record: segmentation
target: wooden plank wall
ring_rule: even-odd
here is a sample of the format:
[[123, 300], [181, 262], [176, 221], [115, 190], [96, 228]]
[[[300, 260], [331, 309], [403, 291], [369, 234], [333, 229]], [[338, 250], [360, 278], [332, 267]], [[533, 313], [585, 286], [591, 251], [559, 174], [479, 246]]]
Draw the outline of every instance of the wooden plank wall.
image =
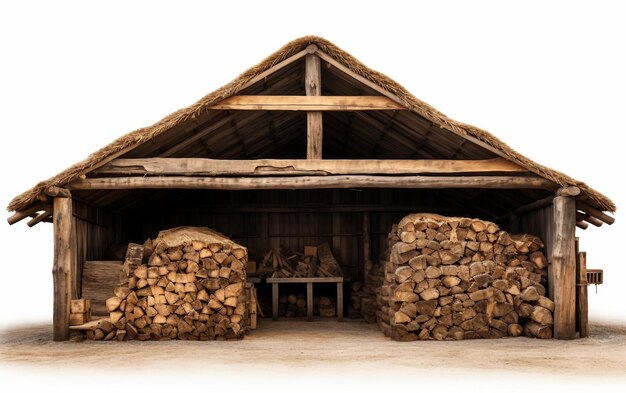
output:
[[[142, 242], [149, 237], [155, 238], [160, 230], [184, 225], [197, 226], [206, 226], [223, 233], [234, 241], [247, 247], [252, 258], [260, 259], [268, 249], [275, 247], [283, 247], [302, 252], [305, 245], [318, 245], [326, 242], [330, 245], [346, 276], [353, 280], [363, 280], [363, 210], [344, 212], [316, 211], [308, 206], [314, 205], [325, 207], [352, 205], [360, 203], [372, 203], [371, 199], [378, 203], [379, 199], [365, 193], [348, 190], [320, 190], [316, 192], [267, 192], [246, 197], [246, 193], [223, 193], [209, 194], [204, 201], [184, 204], [177, 208], [163, 209], [157, 213], [152, 209], [138, 209], [131, 212], [124, 218], [128, 232], [126, 242]], [[377, 260], [379, 254], [384, 254], [386, 247], [386, 239], [392, 224], [400, 219], [409, 212], [371, 212], [371, 227], [372, 259]], [[280, 209], [292, 209], [292, 212], [280, 212], [264, 211], [263, 206], [274, 206]], [[228, 206], [226, 210], [202, 208], [203, 206]], [[245, 211], [237, 211], [241, 207]], [[254, 211], [258, 208], [263, 211]]]
[[75, 288], [75, 296], [81, 296], [82, 288], [83, 267], [86, 260], [99, 260], [110, 259], [111, 246], [115, 243], [115, 238], [119, 236], [123, 236], [123, 232], [121, 228], [114, 228], [113, 214], [87, 204], [74, 200], [73, 203], [73, 214], [75, 233], [75, 246], [76, 254], [74, 270], [76, 273]]
[[[552, 262], [552, 247], [554, 243], [554, 210], [552, 204], [543, 208], [524, 214], [520, 219], [520, 227], [522, 232], [536, 235], [542, 239], [545, 245], [544, 252], [550, 265]], [[552, 269], [548, 269], [548, 290], [550, 298], [554, 299]]]
[[[363, 212], [368, 210], [365, 206], [376, 206], [380, 208], [370, 212], [371, 256], [373, 262], [383, 258], [387, 247], [387, 236], [393, 224], [399, 222], [406, 214], [418, 212], [433, 212], [450, 216], [459, 215], [486, 218], [469, 211], [464, 213], [465, 205], [455, 205], [441, 193], [428, 190], [414, 190], [372, 189], [361, 190], [343, 189], [322, 189], [316, 190], [212, 191], [169, 190], [166, 199], [161, 198], [156, 190], [153, 202], [147, 195], [145, 203], [135, 205], [123, 213], [124, 231], [121, 243], [135, 242], [143, 243], [147, 237], [155, 238], [160, 230], [181, 226], [206, 226], [223, 233], [235, 241], [247, 247], [252, 258], [259, 259], [271, 248], [283, 247], [302, 252], [305, 245], [330, 244], [347, 277], [353, 280], [362, 280], [364, 271], [363, 256]], [[530, 222], [532, 214], [524, 219]], [[341, 211], [331, 211], [340, 207]]]

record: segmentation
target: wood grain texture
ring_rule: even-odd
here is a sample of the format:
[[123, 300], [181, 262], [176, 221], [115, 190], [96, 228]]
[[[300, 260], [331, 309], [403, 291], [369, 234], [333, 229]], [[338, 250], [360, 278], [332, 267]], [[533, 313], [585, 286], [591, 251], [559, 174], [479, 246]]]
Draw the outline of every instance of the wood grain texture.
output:
[[220, 177], [131, 177], [105, 178], [92, 178], [77, 180], [67, 185], [70, 190], [84, 190], [145, 189], [170, 188], [175, 189], [220, 189], [224, 190], [267, 189], [305, 189], [328, 188], [352, 188], [356, 187], [371, 188], [424, 188], [433, 189], [456, 188], [490, 188], [513, 189], [521, 188], [554, 189], [554, 183], [536, 176], [517, 177], [513, 176], [452, 176], [448, 177], [426, 176], [376, 176], [344, 175], [342, 176], [315, 176], [226, 178]]
[[615, 222], [615, 218], [610, 216], [599, 210], [581, 201], [577, 200], [576, 205], [577, 209], [584, 211], [588, 215], [596, 218], [600, 220], [609, 225], [611, 225]]
[[[307, 159], [321, 159], [323, 148], [323, 117], [322, 112], [314, 111], [309, 111], [307, 114]], [[305, 91], [307, 96], [321, 96], [321, 73], [320, 58], [313, 54], [306, 55], [305, 66]]]
[[[94, 173], [98, 175], [168, 175], [207, 176], [230, 175], [253, 176], [278, 176], [298, 174], [319, 175], [344, 174], [414, 174], [433, 173], [487, 173], [491, 172], [514, 173], [527, 173], [526, 169], [501, 158], [481, 160], [359, 160], [352, 159], [334, 160], [310, 159], [304, 160], [272, 159], [244, 160], [221, 160], [201, 158], [143, 158], [139, 159], [116, 159]], [[551, 199], [541, 202], [541, 207], [551, 204]], [[529, 205], [529, 211], [534, 206]]]
[[105, 301], [114, 294], [114, 289], [120, 285], [120, 275], [122, 272], [122, 261], [85, 261], [83, 268], [82, 287], [82, 297], [86, 299], [91, 299], [92, 315], [108, 315], [106, 310]]
[[268, 96], [262, 96], [236, 95], [225, 99], [207, 109], [214, 110], [246, 110], [263, 111], [272, 110], [295, 111], [350, 111], [373, 110], [405, 110], [404, 107], [396, 103], [387, 97], [379, 96], [280, 96], [276, 95]]
[[554, 339], [574, 339], [576, 334], [576, 266], [575, 243], [576, 213], [575, 198], [566, 196], [557, 196], [554, 200], [554, 243], [552, 253], [552, 283], [554, 290], [554, 301], [555, 305], [554, 316]]
[[65, 341], [69, 339], [69, 321], [71, 293], [72, 255], [73, 251], [72, 242], [72, 198], [56, 197], [53, 201], [54, 245], [53, 279], [54, 285], [53, 331], [53, 337], [54, 341]]
[[577, 259], [577, 284], [576, 288], [577, 306], [577, 324], [579, 328], [579, 334], [580, 338], [586, 337], [589, 335], [588, 316], [588, 289], [586, 261], [586, 252], [579, 252]]

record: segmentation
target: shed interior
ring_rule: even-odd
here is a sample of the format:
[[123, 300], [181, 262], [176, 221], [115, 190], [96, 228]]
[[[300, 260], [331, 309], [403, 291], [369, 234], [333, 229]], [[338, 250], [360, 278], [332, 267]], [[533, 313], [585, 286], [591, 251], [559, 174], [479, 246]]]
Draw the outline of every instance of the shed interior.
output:
[[365, 188], [361, 189], [263, 190], [111, 190], [96, 192], [74, 191], [74, 215], [77, 227], [77, 257], [79, 267], [86, 260], [122, 259], [120, 254], [128, 243], [142, 243], [148, 238], [154, 238], [160, 230], [180, 226], [205, 226], [221, 232], [236, 242], [247, 247], [252, 259], [259, 260], [269, 249], [281, 247], [301, 252], [306, 245], [329, 244], [346, 277], [353, 281], [363, 281], [365, 258], [363, 235], [368, 230], [370, 239], [369, 256], [374, 262], [384, 257], [387, 245], [387, 237], [393, 224], [409, 213], [426, 212], [449, 216], [472, 217], [495, 221], [505, 230], [520, 231], [524, 222], [521, 217], [516, 223], [510, 220], [509, 213], [517, 207], [544, 197], [548, 192], [543, 190], [405, 189], [386, 189]]

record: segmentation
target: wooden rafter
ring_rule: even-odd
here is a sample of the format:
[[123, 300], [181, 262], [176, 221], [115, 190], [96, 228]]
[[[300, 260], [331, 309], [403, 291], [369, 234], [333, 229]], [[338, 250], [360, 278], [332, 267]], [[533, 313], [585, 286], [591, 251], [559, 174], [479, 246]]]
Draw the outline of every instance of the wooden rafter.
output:
[[252, 78], [241, 87], [238, 91], [241, 91], [251, 86], [256, 83], [265, 79], [269, 76], [309, 54], [315, 53], [317, 50], [317, 46], [313, 45], [309, 45], [308, 47], [271, 67]]
[[10, 226], [28, 217], [35, 216], [37, 212], [46, 211], [51, 210], [52, 206], [51, 204], [36, 203], [27, 208], [23, 210], [17, 211], [11, 216], [7, 220]]
[[337, 61], [333, 58], [322, 51], [316, 53], [322, 59], [332, 66], [336, 68], [372, 89], [383, 95], [387, 97], [398, 104], [402, 105], [402, 101], [399, 97], [383, 88], [377, 84], [369, 80], [354, 72]]

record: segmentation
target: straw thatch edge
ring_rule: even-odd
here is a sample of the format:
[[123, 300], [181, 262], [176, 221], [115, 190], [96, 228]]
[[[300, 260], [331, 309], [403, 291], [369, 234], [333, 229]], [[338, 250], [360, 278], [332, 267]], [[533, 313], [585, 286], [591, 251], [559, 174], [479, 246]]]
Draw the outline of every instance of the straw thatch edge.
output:
[[62, 186], [79, 178], [84, 172], [109, 156], [127, 148], [141, 144], [159, 135], [177, 125], [202, 114], [212, 105], [239, 92], [246, 83], [260, 73], [302, 50], [310, 44], [315, 44], [323, 51], [355, 73], [377, 84], [398, 97], [408, 109], [422, 116], [440, 127], [462, 136], [472, 136], [502, 152], [505, 156], [523, 166], [532, 172], [562, 186], [578, 186], [591, 204], [604, 210], [614, 212], [616, 208], [615, 204], [607, 197], [583, 183], [564, 174], [534, 162], [516, 151], [500, 140], [486, 131], [479, 128], [453, 120], [424, 102], [415, 97], [399, 84], [383, 74], [370, 69], [352, 56], [325, 39], [315, 36], [305, 36], [288, 43], [257, 65], [251, 68], [229, 83], [202, 98], [190, 106], [174, 112], [151, 126], [135, 130], [121, 137], [55, 176], [38, 184], [13, 199], [8, 206], [8, 211], [16, 211], [24, 209], [37, 200], [39, 196], [52, 186]]

